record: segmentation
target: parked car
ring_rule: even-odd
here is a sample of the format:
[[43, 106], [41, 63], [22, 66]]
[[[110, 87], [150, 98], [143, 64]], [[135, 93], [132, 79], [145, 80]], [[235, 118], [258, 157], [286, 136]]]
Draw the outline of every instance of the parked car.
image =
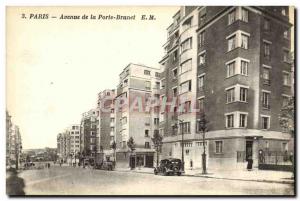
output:
[[179, 177], [183, 172], [182, 167], [182, 163], [180, 159], [172, 158], [168, 158], [170, 159], [165, 159], [161, 160], [158, 167], [154, 169], [154, 173], [155, 175], [159, 174], [168, 175], [172, 174], [173, 175], [177, 174]]

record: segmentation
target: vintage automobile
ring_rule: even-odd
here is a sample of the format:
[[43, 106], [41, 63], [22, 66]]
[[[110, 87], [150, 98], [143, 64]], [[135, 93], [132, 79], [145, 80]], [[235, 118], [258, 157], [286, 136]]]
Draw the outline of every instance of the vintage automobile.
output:
[[182, 167], [182, 163], [180, 159], [172, 158], [168, 158], [170, 159], [165, 159], [161, 160], [159, 166], [153, 170], [155, 175], [159, 174], [168, 175], [172, 174], [173, 175], [177, 174], [179, 177], [183, 172]]

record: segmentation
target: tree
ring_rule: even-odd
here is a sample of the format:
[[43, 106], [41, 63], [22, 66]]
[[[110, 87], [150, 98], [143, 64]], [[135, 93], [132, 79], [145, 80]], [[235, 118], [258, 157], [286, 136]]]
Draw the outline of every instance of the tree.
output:
[[128, 148], [131, 150], [132, 153], [135, 149], [135, 145], [136, 146], [133, 138], [131, 136], [127, 143]]
[[280, 125], [284, 130], [289, 132], [290, 134], [294, 134], [294, 117], [295, 113], [294, 102], [294, 97], [290, 97], [287, 103], [287, 104], [282, 107], [281, 112], [279, 117], [279, 121]]
[[159, 152], [161, 151], [159, 151], [162, 144], [162, 141], [163, 137], [158, 133], [160, 132], [154, 132], [153, 138], [151, 138], [152, 141], [156, 150], [157, 158], [156, 166], [158, 167], [159, 159]]
[[[135, 145], [136, 146], [133, 138], [131, 136], [130, 138], [127, 142], [127, 145], [130, 150], [131, 150], [131, 153], [132, 155], [135, 149]], [[131, 166], [131, 169], [135, 168], [131, 165], [130, 166]], [[135, 159], [135, 164], [136, 162], [136, 157]]]

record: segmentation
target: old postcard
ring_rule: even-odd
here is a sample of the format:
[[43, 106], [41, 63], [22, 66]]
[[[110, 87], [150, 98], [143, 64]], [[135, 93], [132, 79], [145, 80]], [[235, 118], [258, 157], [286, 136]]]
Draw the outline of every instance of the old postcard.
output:
[[294, 87], [294, 53], [295, 7], [289, 6], [182, 6], [6, 6], [6, 195], [46, 195], [153, 196], [203, 196], [208, 195], [217, 196], [240, 195], [295, 196]]

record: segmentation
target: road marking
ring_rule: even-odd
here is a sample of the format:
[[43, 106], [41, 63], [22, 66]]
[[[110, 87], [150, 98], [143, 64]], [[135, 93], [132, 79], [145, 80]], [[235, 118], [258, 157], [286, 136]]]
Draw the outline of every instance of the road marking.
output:
[[50, 177], [46, 178], [33, 181], [27, 183], [26, 181], [26, 185], [34, 185], [34, 184], [43, 182], [54, 179], [59, 178], [65, 177], [71, 175], [70, 172], [69, 174], [59, 175], [52, 177]]

